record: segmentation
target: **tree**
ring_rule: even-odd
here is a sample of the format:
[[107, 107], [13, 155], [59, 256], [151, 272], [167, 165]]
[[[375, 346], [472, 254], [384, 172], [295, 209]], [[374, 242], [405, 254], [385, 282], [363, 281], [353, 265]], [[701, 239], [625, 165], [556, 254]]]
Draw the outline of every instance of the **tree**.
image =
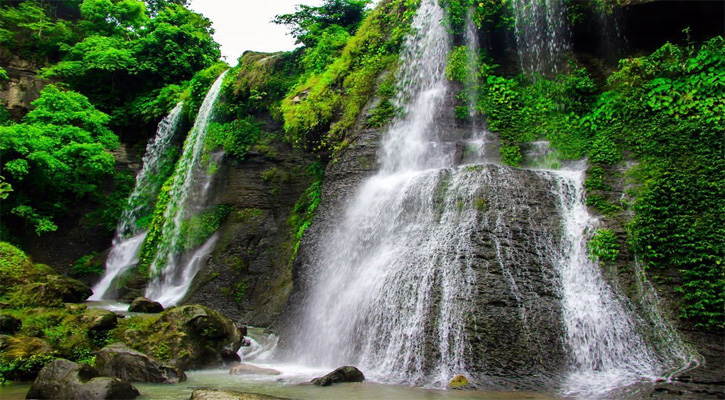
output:
[[57, 52], [60, 45], [73, 40], [74, 36], [70, 23], [63, 21], [55, 21], [49, 15], [50, 5], [35, 1], [25, 1], [16, 6], [0, 6], [0, 45], [27, 59], [40, 60]]
[[349, 35], [353, 34], [364, 17], [367, 6], [373, 1], [369, 0], [325, 0], [322, 6], [314, 7], [300, 4], [296, 8], [297, 12], [290, 14], [277, 15], [272, 21], [277, 24], [289, 26], [291, 35], [296, 38], [296, 43], [300, 43], [308, 47], [315, 47], [322, 33], [332, 26], [339, 26], [346, 29]]
[[3, 177], [8, 181], [2, 185], [6, 188], [12, 188], [12, 192], [3, 191], [3, 196], [7, 197], [2, 207], [3, 220], [8, 217], [18, 219], [26, 224], [33, 226], [37, 234], [57, 230], [53, 218], [65, 213], [71, 204], [98, 191], [105, 178], [114, 171], [115, 162], [113, 156], [106, 151], [118, 147], [118, 138], [106, 127], [110, 117], [94, 108], [85, 96], [71, 91], [65, 92], [50, 84], [42, 91], [39, 99], [33, 102], [34, 110], [27, 114], [22, 123], [0, 127], [0, 165]]

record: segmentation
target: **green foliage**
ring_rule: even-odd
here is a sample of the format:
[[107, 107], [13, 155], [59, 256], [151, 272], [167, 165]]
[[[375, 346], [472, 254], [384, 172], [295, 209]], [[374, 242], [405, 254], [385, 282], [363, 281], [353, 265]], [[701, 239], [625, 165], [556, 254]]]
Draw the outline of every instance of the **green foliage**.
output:
[[589, 257], [593, 260], [598, 260], [604, 263], [608, 261], [614, 261], [620, 253], [618, 239], [615, 233], [608, 229], [598, 229], [587, 243], [587, 248], [589, 253]]
[[[93, 198], [101, 205], [86, 216], [91, 224], [102, 228], [109, 232], [113, 232], [116, 228], [123, 212], [128, 205], [128, 198], [135, 184], [135, 178], [132, 173], [117, 171], [113, 175], [113, 191], [108, 195], [101, 193], [94, 193]], [[149, 198], [148, 201], [153, 201]]]
[[384, 71], [393, 69], [397, 62], [397, 56], [418, 4], [418, 0], [389, 0], [383, 2], [365, 18], [357, 32], [349, 41], [338, 58], [321, 73], [309, 77], [294, 90], [283, 100], [281, 108], [284, 119], [284, 128], [291, 142], [301, 147], [321, 150], [323, 153], [343, 146], [346, 133], [354, 126], [364, 106], [375, 92], [380, 74]]
[[239, 60], [239, 64], [226, 74], [222, 89], [222, 94], [226, 101], [218, 106], [221, 116], [229, 118], [243, 118], [276, 108], [281, 100], [298, 81], [300, 73], [298, 52], [268, 54], [264, 53], [246, 52]]
[[474, 0], [438, 0], [439, 5], [447, 11], [445, 22], [450, 31], [455, 34], [461, 34], [465, 31], [468, 12], [474, 4]]
[[248, 281], [249, 280], [245, 279], [239, 283], [237, 284], [236, 289], [234, 295], [234, 301], [239, 305], [241, 305], [243, 301], [245, 295], [248, 288]]
[[232, 207], [226, 205], [217, 205], [187, 220], [182, 221], [181, 230], [182, 243], [183, 248], [178, 251], [190, 250], [204, 243], [213, 233], [217, 231], [230, 212]]
[[313, 179], [312, 183], [294, 206], [288, 222], [292, 235], [290, 246], [292, 250], [290, 261], [291, 262], [295, 259], [299, 245], [304, 233], [311, 224], [315, 215], [321, 199], [322, 185], [324, 177], [324, 170], [321, 162], [316, 162], [310, 166], [308, 172]]
[[14, 54], [30, 60], [41, 61], [46, 57], [56, 55], [61, 44], [72, 41], [75, 35], [69, 21], [55, 20], [51, 17], [52, 9], [50, 2], [31, 1], [24, 1], [13, 7], [4, 3], [0, 8], [0, 46], [5, 47]]
[[511, 146], [519, 143], [532, 141], [540, 138], [547, 139], [563, 159], [577, 159], [587, 154], [590, 143], [590, 133], [583, 123], [585, 113], [591, 109], [596, 85], [583, 68], [575, 69], [570, 73], [560, 75], [553, 79], [538, 78], [532, 82], [525, 77], [507, 78], [491, 74], [494, 67], [484, 64], [481, 70], [484, 78], [480, 88], [478, 110], [486, 115], [490, 130], [499, 132], [503, 143], [502, 150], [509, 153], [503, 154], [504, 160], [521, 161]]
[[[725, 324], [725, 271], [722, 264], [725, 223], [725, 162], [723, 158], [725, 147], [723, 112], [725, 104], [725, 49], [723, 38], [717, 37], [704, 44], [698, 49], [693, 46], [683, 47], [667, 44], [649, 56], [622, 60], [619, 71], [612, 74], [608, 81], [610, 90], [602, 94], [592, 112], [583, 119], [583, 126], [594, 133], [591, 158], [603, 164], [619, 161], [622, 150], [628, 151], [640, 161], [638, 167], [630, 173], [635, 182], [634, 218], [629, 226], [629, 243], [651, 269], [665, 268], [679, 271], [682, 279], [682, 316], [698, 326], [721, 329]], [[605, 203], [601, 197], [589, 196], [589, 203]]]
[[390, 72], [378, 87], [377, 94], [379, 101], [376, 107], [371, 112], [365, 124], [369, 127], [378, 128], [383, 126], [392, 120], [395, 116], [399, 114], [399, 109], [393, 103], [393, 99], [396, 93], [396, 83], [395, 76]]
[[323, 4], [317, 7], [301, 4], [296, 7], [296, 12], [291, 14], [278, 15], [274, 18], [273, 23], [289, 26], [290, 34], [300, 43], [311, 49], [315, 48], [330, 28], [335, 30], [344, 29], [348, 35], [353, 34], [365, 15], [366, 7], [373, 1], [369, 0], [324, 0]]
[[210, 88], [220, 75], [229, 68], [227, 64], [222, 62], [220, 62], [196, 73], [191, 80], [189, 86], [189, 92], [184, 94], [185, 106], [187, 106], [189, 111], [189, 120], [194, 120], [195, 116], [202, 104], [204, 99]]
[[95, 109], [85, 96], [72, 92], [64, 92], [50, 84], [41, 93], [41, 97], [32, 103], [35, 109], [25, 116], [22, 124], [0, 127], [0, 164], [13, 190], [3, 210], [4, 217], [9, 210], [13, 218], [33, 227], [37, 234], [55, 230], [54, 218], [63, 214], [74, 201], [90, 197], [99, 190], [104, 179], [113, 172], [115, 161], [107, 151], [118, 146], [118, 138], [105, 126], [109, 119], [107, 115]]
[[25, 381], [34, 378], [44, 366], [55, 360], [56, 356], [49, 354], [35, 354], [25, 357], [21, 357], [15, 358], [10, 361], [5, 361], [0, 364], [0, 385], [8, 383], [12, 381]]
[[238, 160], [242, 161], [251, 148], [259, 140], [261, 132], [260, 125], [253, 117], [248, 117], [241, 119], [236, 119], [230, 122], [224, 123], [213, 122], [209, 126], [207, 132], [206, 140], [204, 144], [207, 151], [212, 151], [220, 147], [224, 150], [225, 153], [234, 157]]
[[94, 252], [81, 257], [74, 264], [71, 268], [71, 270], [74, 276], [93, 275], [100, 275], [104, 273], [104, 265], [99, 262], [93, 262], [93, 260], [98, 254]]
[[6, 70], [1, 67], [0, 68], [0, 83], [1, 83], [10, 79], [8, 74], [7, 74]]
[[140, 277], [148, 277], [150, 273], [150, 267], [157, 253], [163, 233], [163, 229], [165, 221], [165, 212], [171, 200], [170, 192], [173, 187], [174, 177], [172, 174], [162, 186], [157, 199], [145, 239], [140, 251], [137, 270]]

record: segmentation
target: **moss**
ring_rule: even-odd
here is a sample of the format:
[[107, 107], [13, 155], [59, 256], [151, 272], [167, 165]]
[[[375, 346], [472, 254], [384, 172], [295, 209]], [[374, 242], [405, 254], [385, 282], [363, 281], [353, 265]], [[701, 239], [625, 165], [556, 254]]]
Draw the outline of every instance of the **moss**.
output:
[[286, 97], [282, 102], [281, 108], [284, 119], [284, 128], [291, 142], [302, 147], [327, 151], [337, 149], [349, 131], [355, 124], [364, 106], [375, 92], [378, 78], [383, 71], [390, 70], [395, 66], [404, 37], [410, 28], [410, 23], [419, 2], [415, 0], [386, 0], [370, 13], [362, 23], [356, 34], [350, 39], [339, 57], [323, 72], [309, 77]]

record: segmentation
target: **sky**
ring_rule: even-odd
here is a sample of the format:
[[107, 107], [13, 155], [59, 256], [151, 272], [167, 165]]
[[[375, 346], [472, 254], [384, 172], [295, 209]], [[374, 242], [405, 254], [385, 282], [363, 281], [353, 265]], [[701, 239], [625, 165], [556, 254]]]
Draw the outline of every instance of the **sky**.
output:
[[271, 21], [275, 15], [295, 12], [295, 5], [302, 4], [313, 6], [320, 6], [324, 0], [192, 0], [190, 4], [191, 9], [202, 14], [213, 22], [215, 40], [221, 45], [222, 54], [231, 65], [235, 65], [237, 59], [244, 51], [249, 50], [265, 52], [286, 51], [295, 49], [294, 39], [287, 34], [287, 27], [274, 24]]

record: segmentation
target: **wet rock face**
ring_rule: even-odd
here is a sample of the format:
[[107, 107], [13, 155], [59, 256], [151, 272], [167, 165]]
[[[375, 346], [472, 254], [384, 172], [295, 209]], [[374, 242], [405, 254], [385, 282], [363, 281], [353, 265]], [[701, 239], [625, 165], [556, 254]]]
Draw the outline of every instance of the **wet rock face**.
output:
[[[292, 254], [290, 244], [291, 232], [287, 221], [295, 204], [312, 182], [307, 170], [312, 160], [282, 143], [271, 143], [264, 151], [250, 152], [243, 162], [227, 160], [218, 182], [222, 182], [216, 202], [232, 206], [232, 210], [226, 221], [219, 229], [219, 239], [207, 266], [198, 274], [185, 302], [202, 304], [220, 311], [234, 320], [264, 327], [271, 325], [283, 307], [291, 289], [290, 259]], [[266, 132], [278, 132], [280, 127], [270, 122], [262, 129]]]
[[491, 180], [480, 188], [486, 201], [478, 231], [472, 233], [474, 246], [476, 281], [470, 315], [467, 324], [467, 339], [470, 349], [466, 362], [472, 373], [497, 378], [520, 378], [530, 382], [534, 376], [541, 378], [552, 377], [563, 370], [567, 358], [563, 341], [565, 335], [561, 314], [559, 274], [554, 265], [557, 255], [550, 250], [559, 247], [561, 217], [557, 209], [558, 199], [551, 191], [551, 182], [536, 172], [492, 166], [485, 166], [495, 172]]
[[139, 391], [129, 383], [116, 378], [100, 377], [98, 371], [89, 366], [77, 364], [66, 360], [58, 359], [45, 366], [38, 375], [26, 397], [28, 399], [64, 399], [87, 400], [116, 399], [133, 399], [139, 396]]
[[142, 353], [132, 349], [123, 344], [118, 343], [105, 347], [98, 352], [96, 357], [95, 366], [102, 375], [115, 377], [125, 381], [134, 382], [165, 383], [178, 383], [186, 380], [186, 376], [183, 370], [162, 363]]

